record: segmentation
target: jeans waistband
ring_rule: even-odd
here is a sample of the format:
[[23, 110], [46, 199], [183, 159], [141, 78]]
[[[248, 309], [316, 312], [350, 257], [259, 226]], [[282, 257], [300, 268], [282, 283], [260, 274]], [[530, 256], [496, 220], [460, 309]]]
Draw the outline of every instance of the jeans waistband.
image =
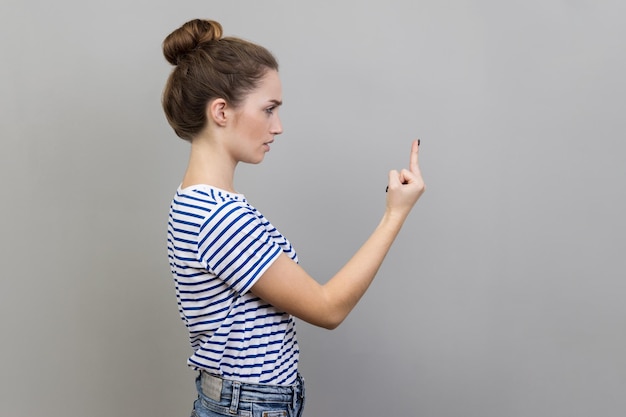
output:
[[297, 400], [304, 400], [304, 380], [299, 373], [296, 382], [292, 385], [281, 385], [259, 384], [247, 383], [228, 379], [202, 371], [200, 373], [200, 384], [203, 394], [216, 401], [230, 399], [230, 406], [231, 412], [235, 413], [239, 406], [239, 402], [286, 402], [290, 403], [295, 407]]

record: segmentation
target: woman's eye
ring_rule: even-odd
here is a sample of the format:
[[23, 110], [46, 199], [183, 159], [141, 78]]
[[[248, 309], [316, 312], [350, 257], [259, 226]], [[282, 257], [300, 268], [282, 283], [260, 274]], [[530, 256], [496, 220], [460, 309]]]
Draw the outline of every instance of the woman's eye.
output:
[[270, 107], [266, 109], [266, 113], [271, 114], [272, 114], [275, 108], [275, 106], [271, 106], [273, 107]]

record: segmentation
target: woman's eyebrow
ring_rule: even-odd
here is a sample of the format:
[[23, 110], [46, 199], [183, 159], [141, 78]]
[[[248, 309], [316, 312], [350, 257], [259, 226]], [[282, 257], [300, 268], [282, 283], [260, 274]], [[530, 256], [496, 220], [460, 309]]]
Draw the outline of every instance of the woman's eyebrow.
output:
[[280, 106], [284, 103], [280, 100], [272, 99], [268, 101], [276, 105], [276, 106]]

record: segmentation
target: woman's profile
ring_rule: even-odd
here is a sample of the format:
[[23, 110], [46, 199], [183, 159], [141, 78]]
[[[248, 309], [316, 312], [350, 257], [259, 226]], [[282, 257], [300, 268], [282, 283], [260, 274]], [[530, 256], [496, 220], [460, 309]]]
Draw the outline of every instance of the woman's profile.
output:
[[298, 370], [299, 352], [294, 317], [324, 328], [333, 329], [343, 321], [367, 290], [410, 211], [425, 189], [418, 163], [418, 141], [411, 143], [409, 168], [388, 173], [388, 181], [385, 210], [380, 223], [351, 259], [323, 285], [317, 282], [299, 264], [294, 246], [233, 186], [238, 163], [260, 164], [283, 129], [279, 115], [283, 96], [276, 58], [265, 48], [242, 39], [222, 36], [222, 27], [217, 21], [194, 19], [175, 30], [163, 40], [163, 54], [174, 67], [164, 89], [162, 103], [168, 122], [179, 137], [190, 142], [189, 164], [170, 206], [168, 226], [168, 253], [180, 315], [188, 330], [192, 351], [187, 364], [197, 371], [196, 383], [198, 394], [191, 416], [301, 416], [304, 399], [303, 379]]

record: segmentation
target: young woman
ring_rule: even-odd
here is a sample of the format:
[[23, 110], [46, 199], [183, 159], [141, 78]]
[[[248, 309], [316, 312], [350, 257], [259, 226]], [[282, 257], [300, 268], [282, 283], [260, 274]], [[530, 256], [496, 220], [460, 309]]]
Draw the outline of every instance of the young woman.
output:
[[177, 135], [191, 143], [189, 164], [171, 205], [168, 226], [168, 254], [181, 316], [187, 327], [193, 352], [187, 364], [199, 372], [196, 381], [198, 395], [192, 416], [301, 416], [304, 399], [303, 381], [298, 371], [299, 352], [293, 316], [328, 329], [338, 327], [366, 291], [413, 206], [425, 189], [418, 163], [418, 141], [412, 143], [409, 169], [389, 172], [385, 211], [379, 225], [355, 255], [325, 284], [320, 284], [298, 265], [296, 252], [287, 239], [234, 188], [234, 173], [239, 162], [259, 164], [282, 129], [279, 113], [282, 97], [277, 61], [265, 48], [238, 38], [222, 37], [222, 27], [217, 21], [191, 20], [170, 34], [163, 42], [164, 56], [175, 67], [169, 77], [163, 95], [163, 106], [167, 119]]

